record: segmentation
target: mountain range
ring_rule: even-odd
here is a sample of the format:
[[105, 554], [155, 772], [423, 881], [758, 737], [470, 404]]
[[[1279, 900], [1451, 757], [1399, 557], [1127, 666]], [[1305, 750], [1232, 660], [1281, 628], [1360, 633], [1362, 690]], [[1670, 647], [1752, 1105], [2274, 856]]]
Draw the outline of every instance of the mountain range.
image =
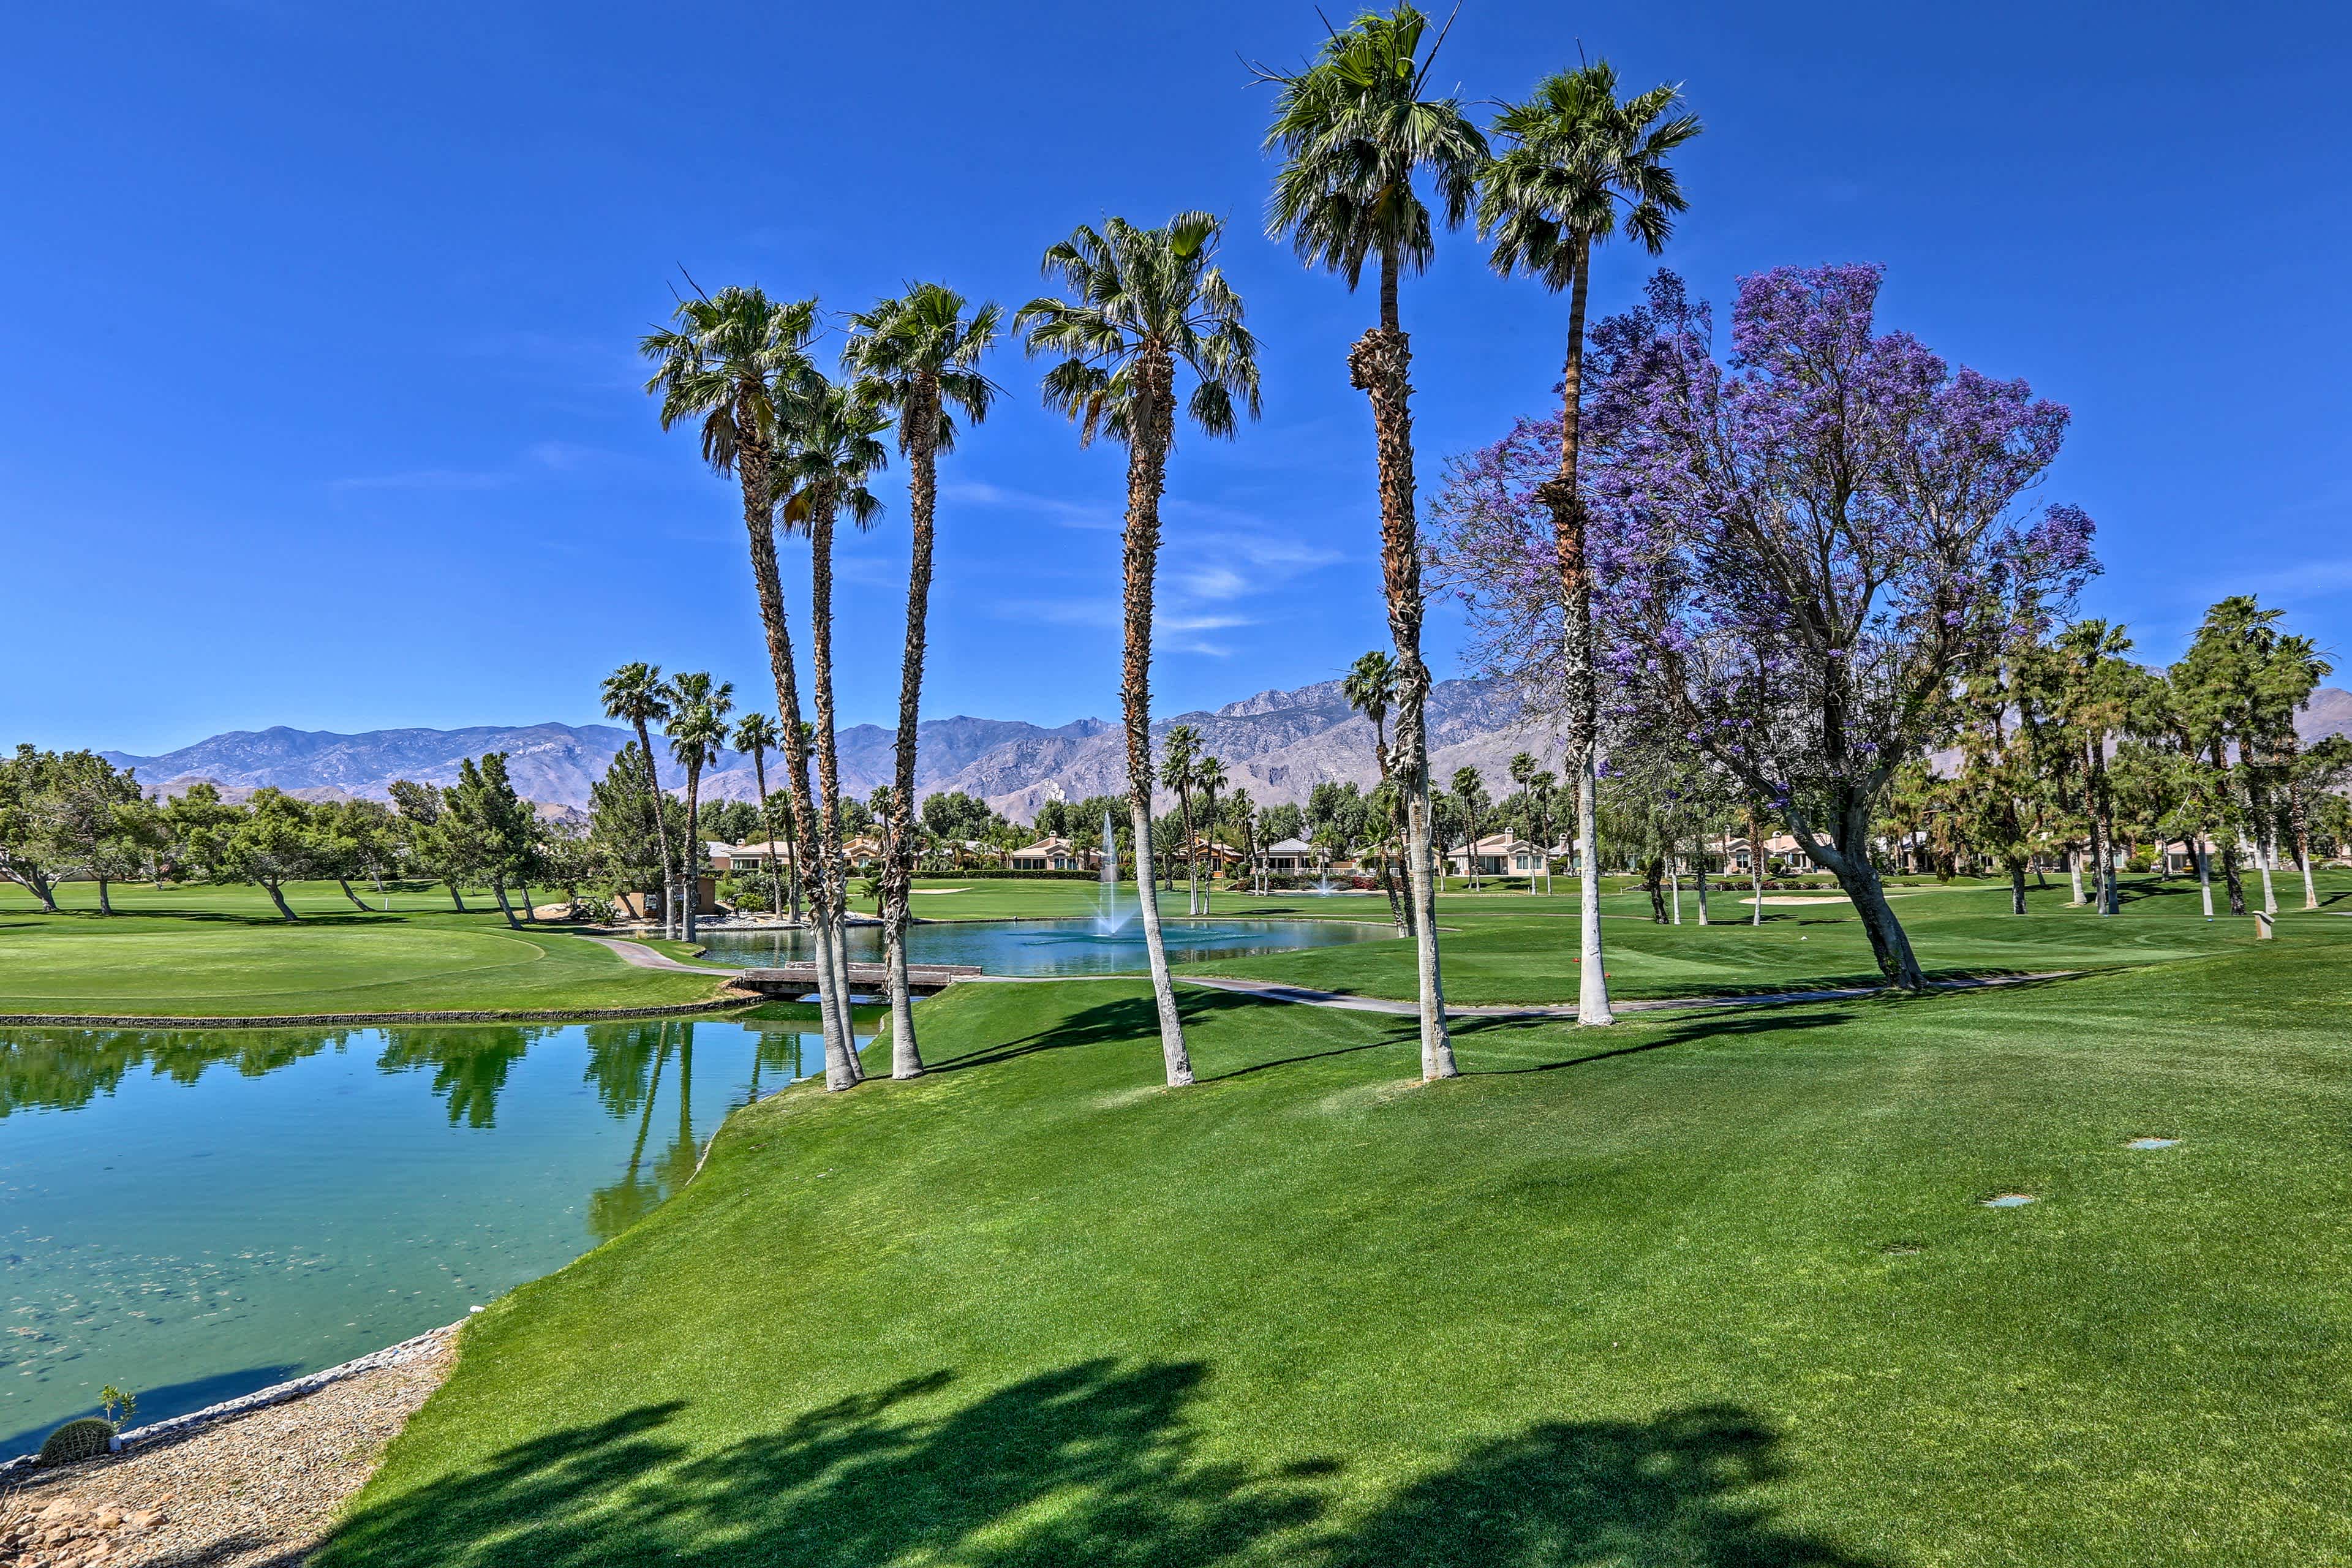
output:
[[[285, 729], [226, 732], [155, 757], [105, 752], [117, 766], [136, 768], [152, 794], [175, 794], [199, 780], [214, 783], [233, 797], [270, 785], [307, 798], [385, 797], [394, 778], [454, 783], [461, 759], [502, 750], [518, 792], [545, 805], [580, 807], [632, 732], [615, 726], [549, 723], [524, 726], [384, 730], [349, 734]], [[1125, 749], [1120, 729], [1106, 720], [1082, 719], [1052, 729], [1028, 722], [961, 716], [923, 721], [919, 730], [918, 792], [963, 791], [1016, 820], [1030, 820], [1046, 800], [1118, 793], [1125, 786]], [[1267, 690], [1216, 709], [1178, 714], [1155, 725], [1156, 735], [1181, 722], [1199, 729], [1204, 750], [1223, 761], [1231, 788], [1244, 788], [1261, 805], [1304, 801], [1315, 784], [1330, 780], [1369, 785], [1378, 778], [1370, 725], [1349, 708], [1337, 679], [1286, 690]], [[1456, 679], [1435, 684], [1428, 706], [1432, 768], [1441, 783], [1462, 766], [1478, 767], [1496, 794], [1508, 793], [1507, 761], [1524, 750], [1557, 767], [1556, 741], [1524, 722], [1514, 702], [1490, 683]], [[861, 798], [891, 777], [894, 734], [879, 726], [861, 723], [839, 733], [842, 784]], [[2297, 717], [2303, 740], [2352, 731], [2352, 690], [2321, 688]], [[723, 752], [702, 781], [703, 798], [756, 800], [755, 773], [749, 756]], [[683, 772], [663, 757], [663, 782], [682, 789]], [[770, 787], [782, 784], [782, 759], [769, 758]]]
[[[543, 805], [579, 807], [633, 732], [616, 726], [549, 722], [524, 726], [385, 730], [347, 734], [286, 728], [222, 733], [158, 756], [104, 752], [118, 767], [135, 768], [151, 795], [176, 795], [196, 782], [211, 782], [234, 799], [259, 787], [277, 787], [304, 798], [385, 797], [394, 778], [451, 784], [463, 759], [504, 751], [517, 792]], [[1052, 728], [1027, 722], [960, 716], [922, 721], [919, 733], [918, 792], [964, 791], [1016, 820], [1029, 820], [1046, 800], [1113, 794], [1126, 787], [1125, 747], [1118, 725], [1091, 717]], [[1182, 722], [1201, 731], [1204, 750], [1223, 760], [1230, 783], [1265, 805], [1304, 800], [1316, 784], [1329, 780], [1370, 784], [1378, 778], [1370, 725], [1349, 709], [1336, 679], [1289, 690], [1268, 690], [1217, 709], [1175, 715], [1155, 725], [1157, 735]], [[1442, 779], [1465, 764], [1478, 767], [1504, 791], [1509, 757], [1523, 750], [1549, 757], [1550, 738], [1518, 723], [1516, 707], [1489, 684], [1449, 679], [1433, 688], [1429, 710], [1432, 763]], [[863, 723], [839, 732], [843, 789], [861, 797], [891, 778], [895, 733]], [[758, 788], [751, 757], [727, 751], [703, 774], [705, 799], [757, 799]], [[663, 782], [682, 789], [684, 773], [664, 755]], [[781, 757], [768, 757], [770, 787], [782, 784]]]

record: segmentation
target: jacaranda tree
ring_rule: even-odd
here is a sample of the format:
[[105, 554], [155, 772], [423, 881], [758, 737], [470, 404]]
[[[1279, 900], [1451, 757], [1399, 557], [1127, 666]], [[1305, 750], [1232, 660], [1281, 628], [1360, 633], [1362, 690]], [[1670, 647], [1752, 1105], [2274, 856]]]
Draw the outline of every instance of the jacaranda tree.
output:
[[1739, 280], [1728, 362], [1716, 357], [1709, 314], [1670, 273], [1656, 276], [1644, 306], [1596, 328], [1587, 435], [1596, 530], [1615, 536], [1617, 579], [1600, 602], [1606, 674], [1625, 702], [1654, 724], [1670, 724], [1769, 804], [1814, 860], [1833, 873], [1856, 907], [1888, 983], [1918, 989], [1922, 974], [1874, 865], [1873, 815], [1895, 770], [1950, 732], [1959, 683], [2062, 615], [2095, 568], [2090, 518], [2074, 507], [2021, 505], [2058, 454], [2070, 416], [2024, 385], [1953, 368], [1907, 334], [1874, 331], [1880, 268], [1839, 266], [1769, 271]]

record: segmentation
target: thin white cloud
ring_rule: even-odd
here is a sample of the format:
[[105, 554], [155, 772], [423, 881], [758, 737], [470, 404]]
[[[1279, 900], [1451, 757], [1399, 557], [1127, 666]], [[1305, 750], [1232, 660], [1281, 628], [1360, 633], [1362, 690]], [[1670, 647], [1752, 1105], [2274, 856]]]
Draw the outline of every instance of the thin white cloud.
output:
[[1186, 597], [1196, 600], [1220, 602], [1240, 598], [1254, 591], [1256, 585], [1252, 578], [1233, 568], [1220, 565], [1207, 565], [1181, 571], [1171, 574], [1171, 580]]
[[1060, 527], [1089, 530], [1116, 530], [1122, 525], [1118, 514], [1097, 506], [1089, 506], [975, 480], [963, 479], [947, 482], [939, 487], [943, 499], [977, 505], [1027, 511]]
[[[1346, 552], [1304, 541], [1246, 512], [1225, 507], [1171, 499], [1167, 504], [1172, 520], [1211, 527], [1172, 532], [1162, 558], [1160, 604], [1154, 620], [1155, 647], [1161, 652], [1227, 658], [1237, 650], [1218, 634], [1266, 624], [1265, 616], [1249, 614], [1250, 601], [1289, 593], [1297, 578], [1348, 559]], [[1065, 526], [1109, 529], [1118, 525], [1112, 513], [968, 479], [941, 486], [944, 496], [971, 504], [1022, 510]], [[1003, 618], [1106, 630], [1123, 625], [1122, 605], [1114, 598], [1000, 600], [992, 608]]]
[[1253, 566], [1294, 574], [1346, 560], [1346, 552], [1311, 544], [1297, 538], [1262, 528], [1247, 531], [1219, 531], [1197, 536], [1190, 542], [1210, 552], [1235, 556]]
[[1161, 632], [1182, 633], [1195, 633], [1202, 631], [1228, 629], [1259, 624], [1255, 618], [1238, 616], [1181, 615], [1177, 616], [1155, 616], [1154, 627]]

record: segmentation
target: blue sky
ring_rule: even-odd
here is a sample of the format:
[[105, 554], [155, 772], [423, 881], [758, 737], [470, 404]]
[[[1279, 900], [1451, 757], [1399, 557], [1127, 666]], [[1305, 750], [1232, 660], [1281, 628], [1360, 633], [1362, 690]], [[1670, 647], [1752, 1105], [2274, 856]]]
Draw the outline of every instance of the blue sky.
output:
[[[344, 5], [245, 1], [19, 8], [0, 72], [0, 578], [8, 584], [0, 740], [158, 751], [230, 727], [360, 728], [593, 719], [596, 680], [627, 658], [716, 670], [771, 707], [733, 496], [656, 423], [633, 349], [680, 273], [856, 308], [915, 278], [1014, 303], [1037, 291], [1036, 255], [1077, 222], [1202, 206], [1231, 216], [1228, 267], [1263, 340], [1266, 416], [1234, 444], [1182, 441], [1171, 472], [1158, 708], [1166, 712], [1331, 676], [1386, 634], [1377, 587], [1369, 420], [1342, 361], [1372, 305], [1260, 237], [1266, 100], [1236, 56], [1295, 61], [1319, 28], [1309, 5]], [[2168, 659], [2212, 597], [2253, 590], [2352, 658], [2352, 477], [2346, 465], [2352, 23], [2327, 5], [1561, 5], [1467, 0], [1440, 73], [1473, 100], [1515, 95], [1585, 47], [1638, 81], [1680, 79], [1710, 129], [1683, 159], [1693, 205], [1667, 260], [1717, 300], [1736, 275], [1775, 264], [1874, 259], [1890, 268], [1881, 313], [1944, 353], [2070, 404], [2075, 428], [2047, 493], [2092, 510], [2108, 567], [2089, 608], [2130, 622], [2145, 657]], [[1035, 403], [1035, 367], [1007, 351], [990, 367], [1007, 396], [946, 466], [928, 711], [1062, 721], [1116, 711], [1118, 451], [1087, 451]], [[1466, 234], [1407, 292], [1423, 475], [1549, 398], [1565, 311], [1529, 285], [1496, 280]], [[845, 552], [845, 718], [894, 714], [905, 508]], [[1621, 247], [1599, 264], [1598, 304], [1629, 300], [1648, 264]], [[1431, 626], [1433, 661], [1451, 673], [1459, 628], [1442, 613]]]

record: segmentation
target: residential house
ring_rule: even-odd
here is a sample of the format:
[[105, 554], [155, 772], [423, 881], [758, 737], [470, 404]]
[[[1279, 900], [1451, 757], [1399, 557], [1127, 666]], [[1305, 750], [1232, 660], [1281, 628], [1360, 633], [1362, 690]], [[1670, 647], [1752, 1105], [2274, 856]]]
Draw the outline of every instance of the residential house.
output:
[[1066, 838], [1055, 835], [1013, 851], [1010, 858], [1010, 866], [1015, 870], [1093, 870], [1098, 868], [1100, 861], [1098, 852], [1079, 849]]
[[1470, 846], [1458, 846], [1447, 851], [1450, 875], [1465, 878], [1475, 873], [1482, 877], [1538, 876], [1546, 868], [1544, 854], [1539, 847], [1528, 840], [1507, 834], [1493, 834], [1481, 838]]
[[[1204, 875], [1211, 876], [1234, 872], [1244, 863], [1245, 857], [1229, 845], [1200, 836], [1193, 842], [1193, 855]], [[1180, 867], [1185, 862], [1180, 854], [1176, 862]]]
[[1318, 868], [1320, 852], [1303, 840], [1293, 837], [1280, 840], [1267, 846], [1262, 853], [1261, 861], [1265, 870], [1276, 875], [1295, 875], [1307, 873]]
[[[1769, 836], [1763, 844], [1768, 873], [1772, 863], [1777, 862], [1790, 871], [1800, 874], [1810, 873], [1816, 869], [1809, 856], [1790, 834], [1779, 833]], [[1720, 842], [1727, 873], [1748, 874], [1750, 869], [1749, 842], [1744, 836], [1727, 836]]]
[[790, 844], [782, 840], [738, 845], [710, 844], [708, 847], [710, 866], [719, 874], [765, 874], [772, 860], [788, 872], [792, 864], [793, 852]]

